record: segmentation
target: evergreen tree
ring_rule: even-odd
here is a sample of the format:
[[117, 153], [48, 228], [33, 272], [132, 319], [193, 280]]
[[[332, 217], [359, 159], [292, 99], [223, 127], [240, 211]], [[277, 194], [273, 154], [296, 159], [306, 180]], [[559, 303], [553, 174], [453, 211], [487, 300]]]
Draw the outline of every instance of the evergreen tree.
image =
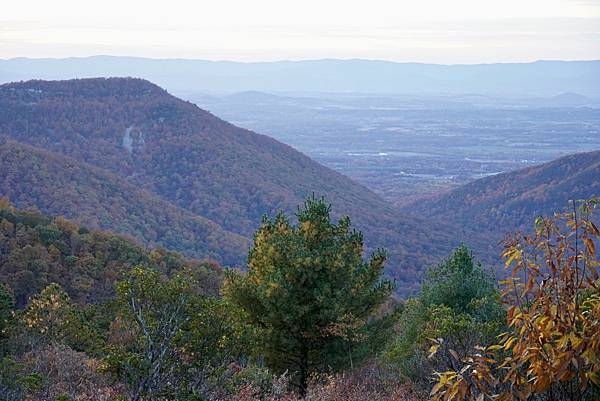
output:
[[493, 298], [499, 296], [494, 277], [479, 264], [474, 262], [472, 253], [466, 246], [462, 245], [455, 250], [448, 259], [438, 265], [428, 269], [422, 284], [420, 299], [425, 306], [444, 305], [459, 313], [472, 313], [475, 306], [474, 301], [486, 298]]
[[267, 364], [276, 371], [293, 373], [296, 384], [302, 393], [306, 392], [307, 381], [312, 373], [351, 367], [368, 354], [374, 352], [381, 346], [392, 324], [394, 313], [374, 315], [388, 299], [393, 289], [392, 283], [381, 278], [384, 269], [385, 255], [383, 250], [376, 251], [368, 261], [363, 260], [363, 238], [361, 233], [351, 228], [350, 219], [344, 216], [336, 225], [331, 221], [329, 204], [312, 196], [297, 213], [298, 225], [293, 225], [284, 214], [280, 213], [273, 220], [265, 218], [254, 238], [254, 245], [249, 254], [248, 263], [249, 271], [246, 275], [231, 271], [227, 274], [224, 290], [225, 296], [245, 313], [248, 322], [259, 330]]
[[[462, 356], [467, 354], [475, 344], [487, 344], [493, 342], [504, 327], [504, 310], [499, 299], [499, 294], [494, 277], [473, 259], [472, 252], [464, 245], [459, 247], [443, 262], [428, 269], [425, 276], [420, 294], [415, 298], [407, 300], [399, 320], [397, 334], [387, 353], [388, 360], [398, 368], [400, 375], [422, 387], [427, 388], [431, 386], [431, 376], [435, 370], [445, 370], [455, 362], [455, 355]], [[439, 342], [433, 349], [441, 348], [436, 354], [430, 356], [432, 343], [431, 338]]]

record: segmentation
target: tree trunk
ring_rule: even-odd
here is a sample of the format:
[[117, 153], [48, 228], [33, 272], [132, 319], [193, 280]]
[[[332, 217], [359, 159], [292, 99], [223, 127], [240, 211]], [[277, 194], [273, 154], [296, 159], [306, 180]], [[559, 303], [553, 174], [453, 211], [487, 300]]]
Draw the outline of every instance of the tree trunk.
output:
[[308, 374], [309, 374], [308, 370], [309, 366], [308, 355], [308, 347], [306, 343], [302, 343], [300, 351], [300, 364], [299, 368], [300, 394], [303, 399], [306, 395], [308, 384]]

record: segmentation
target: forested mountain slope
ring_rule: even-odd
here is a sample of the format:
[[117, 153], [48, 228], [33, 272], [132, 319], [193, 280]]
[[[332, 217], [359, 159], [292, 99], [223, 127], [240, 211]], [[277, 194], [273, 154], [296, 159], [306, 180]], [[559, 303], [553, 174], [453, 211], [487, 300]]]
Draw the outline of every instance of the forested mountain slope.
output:
[[43, 148], [104, 169], [196, 215], [208, 218], [227, 230], [249, 238], [257, 227], [263, 214], [273, 215], [278, 210], [292, 212], [309, 195], [325, 196], [334, 206], [334, 215], [349, 214], [357, 228], [363, 231], [369, 247], [386, 247], [389, 251], [388, 275], [398, 280], [400, 292], [414, 287], [423, 269], [447, 253], [460, 239], [438, 224], [400, 214], [379, 197], [364, 187], [308, 158], [290, 147], [268, 137], [236, 127], [189, 103], [176, 98], [154, 84], [138, 79], [115, 78], [62, 81], [32, 81], [0, 85], [0, 137]]
[[12, 142], [0, 146], [0, 196], [8, 197], [14, 204], [22, 208], [34, 207], [47, 214], [66, 216], [91, 228], [109, 230], [121, 234], [127, 234], [139, 241], [153, 247], [160, 246], [183, 253], [189, 257], [211, 258], [228, 265], [240, 266], [245, 263], [247, 240], [241, 236], [224, 230], [215, 223], [177, 207], [162, 199], [104, 170], [59, 154], [47, 152], [31, 146]]
[[405, 206], [404, 211], [414, 213], [418, 216], [428, 216], [434, 219], [440, 219], [473, 231], [489, 241], [501, 238], [505, 233], [529, 227], [532, 221], [539, 215], [551, 215], [568, 207], [570, 200], [588, 199], [595, 196], [600, 196], [600, 151], [569, 155], [544, 164], [480, 179], [426, 201], [421, 201]]
[[27, 211], [15, 209], [6, 200], [0, 198], [0, 283], [8, 284], [14, 293], [17, 306], [21, 307], [27, 303], [30, 296], [37, 293], [48, 284], [55, 282], [65, 289], [73, 300], [81, 304], [97, 302], [114, 296], [114, 281], [122, 278], [123, 270], [138, 265], [144, 265], [159, 269], [165, 273], [187, 267], [202, 277], [207, 292], [218, 293], [223, 271], [214, 263], [186, 260], [178, 253], [159, 250], [148, 251], [131, 240], [109, 233], [91, 230], [60, 217], [48, 217], [36, 211]]

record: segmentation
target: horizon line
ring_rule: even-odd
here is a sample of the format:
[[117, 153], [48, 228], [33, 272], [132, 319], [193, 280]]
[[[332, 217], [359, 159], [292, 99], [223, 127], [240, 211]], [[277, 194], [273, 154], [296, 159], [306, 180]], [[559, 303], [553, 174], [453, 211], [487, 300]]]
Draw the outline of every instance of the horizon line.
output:
[[600, 59], [539, 59], [532, 61], [512, 61], [492, 62], [470, 63], [443, 63], [412, 61], [399, 61], [383, 59], [376, 59], [355, 57], [349, 58], [313, 58], [291, 59], [283, 59], [256, 61], [248, 61], [225, 59], [210, 59], [196, 58], [174, 57], [158, 57], [117, 55], [105, 54], [93, 54], [95, 55], [79, 56], [49, 57], [39, 57], [21, 56], [6, 58], [0, 58], [0, 61], [16, 61], [21, 60], [44, 61], [75, 60], [80, 59], [103, 58], [122, 58], [158, 61], [191, 61], [215, 63], [255, 64], [295, 63], [322, 61], [355, 61], [378, 62], [394, 64], [433, 65], [442, 66], [471, 66], [494, 65], [527, 64], [532, 64], [546, 62], [599, 62]]

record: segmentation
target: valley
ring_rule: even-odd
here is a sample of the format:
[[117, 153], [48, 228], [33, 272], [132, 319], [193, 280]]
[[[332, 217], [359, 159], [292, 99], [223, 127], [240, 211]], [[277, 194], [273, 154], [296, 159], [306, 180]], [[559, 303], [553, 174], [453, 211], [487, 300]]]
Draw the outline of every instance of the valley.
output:
[[437, 193], [452, 189], [476, 179], [543, 163], [571, 153], [600, 149], [600, 101], [572, 94], [541, 98], [500, 98], [485, 96], [397, 96], [319, 93], [306, 94], [276, 95], [257, 92], [247, 92], [231, 95], [212, 96], [182, 91], [181, 96], [236, 124], [268, 135], [290, 145], [326, 166], [354, 179], [394, 204], [402, 206]]
[[[318, 163], [287, 145], [267, 136], [236, 126], [193, 104], [176, 97], [149, 81], [130, 78], [98, 78], [60, 81], [29, 81], [0, 85], [0, 140], [9, 144], [0, 148], [2, 170], [7, 172], [0, 177], [0, 197], [7, 196], [19, 208], [37, 207], [45, 214], [67, 216], [77, 222], [131, 236], [148, 246], [161, 246], [180, 251], [187, 257], [208, 257], [226, 265], [245, 268], [247, 247], [263, 216], [273, 216], [282, 211], [293, 215], [309, 196], [325, 197], [333, 206], [332, 214], [335, 219], [347, 215], [366, 238], [366, 249], [371, 252], [381, 247], [388, 249], [387, 275], [396, 280], [398, 294], [416, 292], [424, 267], [437, 262], [462, 240], [477, 248], [486, 258], [491, 252], [477, 238], [457, 237], [453, 228], [417, 217], [405, 215], [372, 191], [347, 177]], [[215, 243], [224, 245], [221, 251], [215, 249]]]

